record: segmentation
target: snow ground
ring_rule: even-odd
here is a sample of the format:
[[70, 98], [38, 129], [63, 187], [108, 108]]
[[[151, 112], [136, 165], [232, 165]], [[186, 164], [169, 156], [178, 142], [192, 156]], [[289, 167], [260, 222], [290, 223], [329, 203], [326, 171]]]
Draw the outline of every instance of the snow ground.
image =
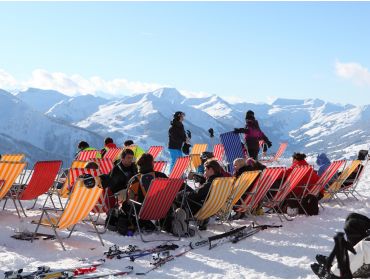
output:
[[[151, 256], [147, 256], [134, 262], [124, 259], [107, 260], [105, 264], [98, 268], [99, 272], [107, 272], [118, 271], [129, 265], [134, 266], [134, 273], [124, 278], [253, 278], [316, 278], [309, 268], [317, 253], [328, 254], [333, 246], [333, 237], [336, 231], [343, 231], [344, 218], [351, 212], [358, 212], [369, 216], [370, 198], [370, 171], [368, 165], [358, 187], [361, 197], [358, 202], [353, 198], [344, 199], [345, 206], [341, 207], [334, 202], [326, 203], [318, 216], [307, 217], [302, 215], [298, 216], [291, 222], [285, 221], [282, 228], [264, 230], [236, 244], [225, 243], [211, 250], [206, 247], [193, 250], [161, 267], [145, 276], [136, 276], [135, 272], [141, 272], [150, 268]], [[103, 257], [103, 253], [113, 244], [124, 246], [131, 244], [144, 248], [161, 244], [162, 242], [141, 243], [139, 236], [125, 237], [113, 232], [108, 232], [102, 235], [106, 247], [102, 247], [95, 233], [89, 231], [93, 228], [88, 224], [80, 224], [70, 239], [65, 240], [67, 251], [63, 251], [59, 243], [54, 240], [28, 242], [16, 240], [10, 237], [18, 228], [26, 228], [31, 231], [35, 229], [35, 225], [29, 223], [41, 214], [39, 210], [27, 211], [28, 217], [23, 222], [19, 220], [12, 203], [8, 202], [7, 209], [0, 212], [0, 272], [22, 268], [29, 272], [41, 265], [47, 265], [54, 269], [75, 267], [81, 264], [79, 258], [87, 258], [95, 260]], [[275, 215], [257, 216], [258, 222], [262, 224], [280, 224], [279, 218]], [[206, 232], [202, 233], [204, 237], [216, 233], [222, 233], [223, 226], [213, 223]], [[252, 220], [246, 219], [231, 223], [234, 226], [249, 225]], [[180, 246], [188, 244], [190, 240], [198, 240], [197, 236], [192, 238], [174, 242]], [[51, 233], [51, 229], [41, 228], [40, 232]], [[61, 232], [63, 237], [67, 236], [67, 232]], [[42, 199], [38, 203], [39, 207], [43, 203]], [[29, 207], [32, 203], [24, 203]], [[153, 234], [147, 238], [156, 236]], [[179, 248], [175, 253], [180, 252]]]

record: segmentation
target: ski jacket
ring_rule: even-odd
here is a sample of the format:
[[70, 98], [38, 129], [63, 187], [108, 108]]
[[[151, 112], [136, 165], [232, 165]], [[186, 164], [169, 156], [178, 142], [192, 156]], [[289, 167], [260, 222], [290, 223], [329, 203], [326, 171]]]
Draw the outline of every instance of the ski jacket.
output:
[[179, 121], [173, 120], [171, 123], [171, 125], [168, 132], [169, 137], [168, 148], [171, 149], [181, 150], [182, 147], [184, 142], [186, 141], [186, 133], [184, 127], [184, 125]]
[[118, 161], [120, 162], [116, 164], [112, 170], [109, 175], [103, 175], [101, 176], [102, 180], [102, 184], [104, 188], [109, 187], [110, 190], [114, 193], [116, 193], [127, 188], [127, 184], [131, 178], [137, 174], [138, 173], [137, 168], [135, 164], [133, 164], [127, 167], [123, 165], [121, 161]]
[[316, 163], [319, 167], [318, 172], [318, 176], [321, 176], [326, 170], [330, 165], [331, 163], [329, 159], [328, 158], [325, 153], [321, 153], [323, 154], [318, 155], [316, 162]]

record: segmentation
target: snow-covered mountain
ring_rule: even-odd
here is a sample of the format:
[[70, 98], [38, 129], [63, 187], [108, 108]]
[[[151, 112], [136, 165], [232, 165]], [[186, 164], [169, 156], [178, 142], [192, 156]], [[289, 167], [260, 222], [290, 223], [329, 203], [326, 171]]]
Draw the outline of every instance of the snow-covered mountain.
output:
[[[186, 113], [185, 128], [190, 130], [193, 136], [192, 143], [211, 143], [208, 132], [211, 127], [215, 130], [215, 138], [212, 142], [218, 142], [219, 134], [244, 125], [245, 115], [246, 110], [253, 110], [263, 130], [273, 143], [272, 151], [276, 150], [280, 142], [285, 141], [289, 142], [287, 154], [298, 151], [309, 153], [327, 152], [338, 158], [354, 156], [357, 149], [368, 148], [370, 141], [370, 106], [356, 107], [352, 105], [343, 105], [335, 104], [316, 99], [297, 100], [280, 98], [271, 104], [259, 104], [247, 103], [231, 104], [216, 95], [200, 98], [187, 98], [174, 88], [162, 88], [151, 92], [138, 94], [111, 101], [89, 95], [63, 98], [53, 104], [51, 95], [59, 96], [57, 92], [40, 90], [34, 89], [21, 93], [22, 99], [34, 108], [55, 119], [61, 119], [73, 125], [98, 134], [100, 138], [110, 136], [114, 138], [118, 144], [130, 138], [146, 148], [152, 145], [166, 145], [169, 124], [175, 111], [182, 111]], [[34, 97], [30, 103], [28, 94]], [[48, 97], [43, 98], [44, 92]]]
[[37, 160], [58, 159], [62, 159], [67, 166], [76, 152], [78, 141], [85, 140], [92, 145], [101, 145], [103, 138], [97, 134], [69, 124], [64, 121], [46, 116], [28, 105], [17, 97], [5, 91], [0, 90], [0, 110], [1, 114], [0, 129], [0, 154], [6, 153], [25, 152], [31, 164]]

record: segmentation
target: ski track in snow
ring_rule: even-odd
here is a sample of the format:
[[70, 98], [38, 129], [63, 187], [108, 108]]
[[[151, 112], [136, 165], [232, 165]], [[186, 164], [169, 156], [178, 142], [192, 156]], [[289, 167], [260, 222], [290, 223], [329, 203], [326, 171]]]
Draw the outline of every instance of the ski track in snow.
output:
[[[368, 165], [357, 189], [361, 195], [359, 202], [352, 198], [347, 198], [343, 195], [345, 206], [341, 207], [334, 202], [325, 203], [318, 216], [307, 217], [302, 215], [295, 217], [294, 221], [283, 221], [283, 228], [273, 228], [262, 231], [235, 244], [228, 242], [209, 250], [205, 247], [193, 250], [165, 264], [161, 267], [144, 276], [136, 276], [135, 273], [145, 271], [150, 268], [151, 255], [138, 259], [134, 262], [124, 259], [106, 260], [105, 264], [98, 268], [98, 272], [111, 272], [118, 271], [129, 265], [134, 265], [134, 273], [123, 278], [254, 278], [316, 278], [310, 268], [310, 264], [314, 262], [315, 254], [328, 254], [333, 246], [333, 237], [336, 231], [342, 231], [345, 218], [350, 212], [358, 212], [368, 216], [370, 201], [370, 169]], [[67, 251], [64, 252], [58, 242], [54, 240], [28, 242], [16, 240], [10, 237], [18, 228], [26, 228], [31, 231], [35, 229], [35, 225], [30, 222], [40, 216], [40, 210], [27, 210], [28, 217], [21, 223], [12, 204], [9, 200], [6, 210], [0, 211], [0, 268], [1, 272], [23, 268], [27, 271], [32, 271], [41, 265], [47, 265], [54, 269], [69, 268], [81, 265], [79, 258], [88, 258], [93, 261], [103, 257], [103, 252], [108, 250], [109, 246], [116, 244], [123, 247], [130, 244], [137, 245], [141, 248], [146, 248], [161, 244], [162, 242], [141, 243], [139, 236], [125, 237], [113, 232], [108, 232], [102, 235], [106, 247], [101, 246], [96, 234], [89, 231], [93, 228], [88, 224], [79, 224], [71, 238], [64, 240]], [[281, 224], [276, 215], [265, 214], [257, 217], [257, 221], [262, 224]], [[207, 231], [201, 233], [203, 237], [223, 231], [223, 226], [213, 221]], [[231, 222], [233, 226], [249, 225], [252, 221], [248, 219]], [[197, 240], [198, 237], [173, 242], [180, 246], [188, 244], [190, 240]], [[42, 227], [38, 232], [51, 233], [50, 229]], [[67, 236], [66, 231], [60, 231], [62, 238]], [[44, 199], [39, 199], [38, 206], [42, 205]], [[24, 203], [25, 207], [30, 207], [33, 203]], [[157, 234], [152, 234], [148, 237], [156, 238]], [[228, 229], [230, 225], [224, 225]], [[175, 254], [182, 250], [178, 249]]]

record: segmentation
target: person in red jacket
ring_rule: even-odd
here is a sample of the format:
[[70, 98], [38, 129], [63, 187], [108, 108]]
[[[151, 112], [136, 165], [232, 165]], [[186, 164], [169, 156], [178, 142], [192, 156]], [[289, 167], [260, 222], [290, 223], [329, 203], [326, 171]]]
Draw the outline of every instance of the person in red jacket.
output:
[[100, 154], [101, 152], [102, 158], [103, 158], [106, 153], [107, 153], [109, 149], [112, 149], [117, 148], [116, 144], [114, 143], [112, 138], [110, 137], [106, 137], [108, 138], [105, 138], [104, 142], [105, 146], [104, 147], [101, 151]]

